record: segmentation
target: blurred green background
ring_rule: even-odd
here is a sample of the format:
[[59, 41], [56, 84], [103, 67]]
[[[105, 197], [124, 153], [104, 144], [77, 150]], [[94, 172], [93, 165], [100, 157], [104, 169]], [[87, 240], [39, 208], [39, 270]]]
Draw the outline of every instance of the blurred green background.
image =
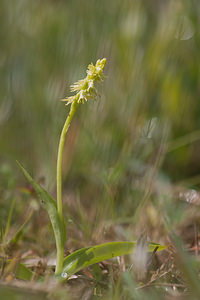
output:
[[88, 209], [94, 205], [100, 217], [130, 217], [143, 196], [144, 190], [140, 187], [146, 184], [146, 176], [152, 178], [152, 169], [160, 170], [158, 175], [167, 182], [176, 183], [180, 181], [189, 182], [198, 187], [200, 183], [199, 173], [200, 159], [200, 105], [199, 101], [200, 89], [200, 32], [199, 28], [200, 2], [193, 0], [188, 1], [134, 0], [92, 0], [88, 1], [36, 0], [0, 0], [0, 169], [1, 217], [7, 214], [3, 208], [12, 196], [12, 190], [25, 182], [14, 160], [19, 160], [33, 175], [35, 179], [45, 178], [45, 187], [55, 195], [56, 159], [59, 136], [69, 108], [59, 100], [70, 95], [69, 85], [85, 76], [85, 71], [89, 63], [103, 57], [107, 57], [106, 78], [100, 89], [100, 100], [81, 106], [71, 125], [66, 145], [63, 171], [65, 191], [80, 195], [82, 206]]

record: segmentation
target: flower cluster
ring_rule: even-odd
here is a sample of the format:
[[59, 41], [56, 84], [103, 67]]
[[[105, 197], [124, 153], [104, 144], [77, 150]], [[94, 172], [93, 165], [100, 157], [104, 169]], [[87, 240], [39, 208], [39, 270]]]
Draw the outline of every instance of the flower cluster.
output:
[[87, 75], [84, 79], [80, 80], [72, 85], [71, 86], [70, 88], [71, 92], [76, 92], [76, 94], [70, 97], [68, 97], [62, 100], [67, 102], [67, 105], [74, 102], [81, 103], [83, 103], [89, 99], [96, 99], [97, 95], [97, 91], [95, 87], [95, 83], [101, 81], [103, 81], [104, 77], [103, 71], [106, 64], [106, 58], [101, 59], [97, 60], [96, 65], [94, 65], [91, 63], [88, 67], [87, 71]]

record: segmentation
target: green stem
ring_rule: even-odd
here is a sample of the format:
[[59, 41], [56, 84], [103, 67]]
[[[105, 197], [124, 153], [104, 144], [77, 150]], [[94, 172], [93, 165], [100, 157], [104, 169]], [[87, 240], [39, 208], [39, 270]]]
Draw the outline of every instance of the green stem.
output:
[[[57, 161], [57, 208], [59, 217], [62, 223], [64, 225], [63, 218], [64, 220], [63, 215], [62, 194], [62, 164], [63, 152], [65, 141], [66, 134], [70, 125], [72, 119], [77, 109], [78, 103], [74, 101], [71, 105], [70, 111], [62, 130], [59, 143]], [[56, 269], [56, 273], [58, 274], [62, 272], [63, 261], [64, 257], [64, 243], [61, 248], [61, 246], [57, 244], [57, 254]]]
[[57, 252], [56, 267], [55, 274], [60, 275], [62, 272], [63, 267], [64, 255], [64, 244], [63, 247], [58, 247], [57, 245]]

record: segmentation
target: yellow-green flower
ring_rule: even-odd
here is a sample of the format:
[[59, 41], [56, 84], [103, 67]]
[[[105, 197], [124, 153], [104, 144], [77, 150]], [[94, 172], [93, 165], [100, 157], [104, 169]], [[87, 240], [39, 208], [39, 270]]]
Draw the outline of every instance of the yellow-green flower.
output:
[[89, 65], [87, 71], [86, 70], [87, 75], [84, 79], [80, 80], [72, 85], [71, 86], [70, 88], [71, 92], [76, 92], [76, 94], [70, 97], [68, 97], [62, 100], [67, 102], [67, 105], [74, 102], [81, 103], [83, 103], [89, 99], [96, 99], [97, 95], [97, 91], [94, 84], [100, 81], [103, 81], [104, 77], [103, 71], [106, 64], [106, 58], [102, 59], [97, 60], [96, 65], [90, 64]]

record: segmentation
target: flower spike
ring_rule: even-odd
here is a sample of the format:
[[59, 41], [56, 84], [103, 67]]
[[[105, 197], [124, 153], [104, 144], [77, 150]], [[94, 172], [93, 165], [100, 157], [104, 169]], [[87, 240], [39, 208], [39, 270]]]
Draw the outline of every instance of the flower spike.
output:
[[74, 102], [81, 103], [83, 103], [88, 101], [88, 99], [93, 99], [95, 100], [97, 96], [97, 91], [95, 87], [95, 83], [99, 82], [104, 80], [104, 76], [103, 71], [106, 64], [106, 58], [101, 59], [97, 60], [96, 65], [93, 65], [93, 63], [89, 64], [88, 67], [87, 72], [86, 70], [87, 75], [84, 79], [80, 80], [72, 85], [71, 86], [70, 88], [71, 92], [76, 92], [76, 94], [72, 96], [71, 96], [61, 100], [67, 102], [66, 106], [67, 105]]

